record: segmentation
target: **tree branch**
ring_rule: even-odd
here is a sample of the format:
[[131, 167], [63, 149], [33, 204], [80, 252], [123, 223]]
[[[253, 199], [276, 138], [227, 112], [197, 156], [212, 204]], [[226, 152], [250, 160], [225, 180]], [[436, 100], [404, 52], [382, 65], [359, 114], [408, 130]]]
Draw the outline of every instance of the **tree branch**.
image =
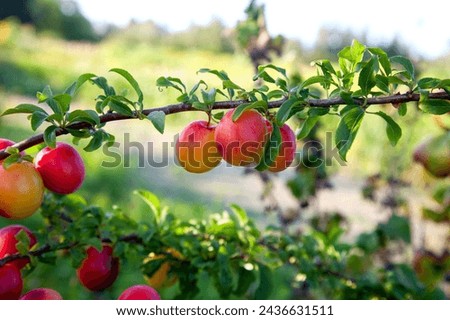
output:
[[[405, 93], [387, 96], [367, 98], [366, 105], [399, 104], [409, 102], [419, 101], [420, 97], [419, 93]], [[190, 111], [200, 111], [188, 104], [182, 103], [149, 109], [143, 110], [143, 114], [147, 116], [152, 112], [161, 111], [167, 115]], [[310, 99], [304, 102], [309, 107], [314, 107], [328, 108], [339, 105], [349, 104], [341, 98], [332, 98], [330, 99]], [[12, 146], [21, 151], [44, 142], [43, 134], [37, 134]], [[137, 116], [132, 117], [114, 113], [106, 113], [100, 117], [100, 123], [106, 123], [116, 121], [132, 119], [137, 119]], [[216, 102], [212, 107], [213, 110], [224, 109], [231, 109], [249, 101], [238, 100], [234, 101], [226, 101]], [[429, 94], [429, 99], [450, 100], [450, 94], [443, 92], [433, 92]], [[81, 122], [67, 127], [69, 129], [80, 129], [93, 127], [88, 122]], [[272, 101], [267, 104], [270, 109], [279, 108], [285, 99]], [[68, 134], [67, 130], [61, 128], [56, 131], [57, 136]], [[355, 105], [364, 105], [364, 99], [353, 99]], [[1, 161], [10, 155], [3, 150], [0, 154]]]
[[[0, 267], [6, 264], [16, 260], [21, 259], [32, 257], [38, 257], [50, 252], [53, 252], [63, 250], [67, 250], [75, 247], [79, 245], [79, 242], [76, 242], [63, 245], [57, 245], [53, 247], [48, 244], [46, 244], [41, 247], [34, 250], [30, 251], [26, 254], [22, 254], [16, 253], [18, 254], [9, 255], [1, 259], [0, 260]], [[143, 244], [143, 239], [136, 234], [130, 234], [119, 237], [119, 241], [137, 244]], [[111, 243], [111, 239], [105, 238], [101, 240], [104, 243]]]

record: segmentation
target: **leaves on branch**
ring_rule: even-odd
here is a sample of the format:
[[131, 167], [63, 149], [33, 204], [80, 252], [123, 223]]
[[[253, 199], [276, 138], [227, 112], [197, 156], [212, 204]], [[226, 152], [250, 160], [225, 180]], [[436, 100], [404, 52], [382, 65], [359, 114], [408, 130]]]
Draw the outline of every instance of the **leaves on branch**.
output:
[[[127, 70], [116, 68], [109, 70], [122, 77], [133, 90], [137, 97], [135, 101], [131, 100], [110, 85], [105, 77], [89, 73], [83, 74], [61, 94], [54, 94], [49, 85], [36, 95], [38, 103], [46, 104], [47, 108], [32, 104], [20, 104], [3, 112], [2, 116], [21, 113], [28, 114], [31, 127], [35, 132], [45, 124], [42, 135], [23, 142], [24, 148], [43, 142], [50, 145], [55, 145], [57, 135], [70, 133], [76, 140], [91, 138], [86, 150], [92, 151], [98, 148], [104, 143], [113, 143], [113, 136], [107, 133], [103, 127], [109, 121], [132, 118], [149, 119], [160, 133], [164, 133], [165, 115], [194, 109], [206, 112], [216, 121], [220, 121], [223, 112], [212, 113], [212, 109], [228, 109], [237, 107], [233, 117], [235, 122], [245, 110], [254, 109], [271, 118], [269, 110], [273, 108], [279, 108], [274, 117], [275, 122], [279, 127], [296, 114], [301, 114], [305, 108], [309, 108], [307, 116], [297, 134], [298, 139], [305, 138], [321, 117], [326, 115], [332, 107], [341, 114], [341, 121], [335, 134], [340, 156], [345, 159], [360, 126], [363, 114], [355, 109], [347, 114], [345, 106], [339, 111], [339, 105], [359, 105], [364, 103], [364, 110], [372, 104], [391, 103], [398, 107], [398, 114], [403, 117], [406, 113], [406, 102], [417, 101], [420, 94], [420, 107], [425, 112], [437, 115], [443, 115], [450, 112], [450, 79], [441, 79], [430, 77], [416, 79], [414, 64], [407, 58], [400, 56], [388, 57], [387, 53], [380, 48], [366, 47], [355, 39], [351, 45], [342, 49], [338, 54], [338, 64], [335, 65], [328, 60], [316, 60], [314, 64], [318, 73], [295, 86], [284, 68], [271, 64], [259, 66], [253, 80], [260, 80], [259, 87], [247, 90], [232, 80], [226, 72], [207, 68], [200, 69], [198, 73], [214, 75], [222, 82], [222, 88], [209, 88], [205, 80], [200, 80], [189, 90], [180, 78], [168, 76], [158, 78], [156, 84], [158, 88], [171, 88], [180, 92], [177, 100], [181, 104], [168, 106], [155, 111], [143, 108], [144, 95], [138, 82]], [[77, 91], [88, 81], [101, 89], [102, 93], [97, 96], [95, 106], [92, 110], [71, 110], [71, 102]], [[386, 134], [392, 145], [396, 144], [401, 135], [401, 129], [393, 119], [384, 112], [375, 113], [386, 121]], [[391, 94], [404, 85], [410, 90], [399, 100], [397, 95]], [[319, 87], [329, 96], [325, 99], [321, 99], [315, 87]], [[4, 159], [7, 155], [2, 153], [0, 159]], [[217, 101], [225, 97], [226, 101]]]

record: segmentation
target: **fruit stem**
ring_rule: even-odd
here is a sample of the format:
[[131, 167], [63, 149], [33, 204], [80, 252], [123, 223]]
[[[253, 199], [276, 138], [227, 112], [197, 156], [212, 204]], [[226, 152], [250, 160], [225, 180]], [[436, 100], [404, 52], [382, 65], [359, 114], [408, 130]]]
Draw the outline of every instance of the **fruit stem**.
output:
[[212, 109], [209, 109], [207, 112], [208, 118], [207, 127], [209, 128], [211, 123], [212, 117]]

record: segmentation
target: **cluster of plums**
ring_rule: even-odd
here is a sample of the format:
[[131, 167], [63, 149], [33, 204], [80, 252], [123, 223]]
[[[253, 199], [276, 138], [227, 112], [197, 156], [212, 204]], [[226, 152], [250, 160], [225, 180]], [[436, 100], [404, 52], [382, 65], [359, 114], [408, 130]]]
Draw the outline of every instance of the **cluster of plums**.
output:
[[[111, 286], [117, 278], [119, 271], [119, 259], [113, 256], [113, 251], [110, 245], [104, 244], [101, 252], [93, 247], [89, 247], [86, 251], [86, 257], [82, 262], [81, 266], [77, 269], [77, 276], [83, 286], [92, 291], [101, 291]], [[4, 299], [12, 300], [16, 299], [33, 300], [57, 300], [62, 299], [61, 295], [53, 289], [45, 288], [39, 288], [22, 295], [23, 283], [21, 271], [29, 262], [29, 258], [23, 258], [14, 260], [0, 267], [0, 300]], [[29, 245], [31, 249], [36, 243], [36, 239], [32, 232], [26, 227], [19, 225], [11, 225], [0, 229], [0, 259], [19, 253], [16, 247], [18, 241], [16, 237], [20, 231], [25, 232], [29, 239]], [[127, 289], [119, 296], [119, 300], [155, 300], [160, 299], [158, 292], [150, 286], [144, 285], [137, 285]]]
[[[189, 172], [196, 173], [206, 172], [219, 165], [222, 159], [234, 166], [256, 166], [262, 158], [265, 145], [268, 141], [273, 128], [272, 124], [258, 112], [254, 110], [245, 110], [235, 122], [232, 118], [236, 109], [232, 109], [225, 114], [216, 127], [205, 121], [195, 121], [191, 123], [180, 133], [176, 145], [176, 157], [181, 166]], [[267, 169], [273, 172], [278, 172], [287, 168], [294, 161], [296, 148], [296, 138], [294, 133], [288, 125], [284, 124], [280, 129], [281, 135], [281, 143], [278, 156]]]
[[[69, 194], [75, 192], [83, 183], [85, 176], [85, 167], [82, 159], [78, 152], [69, 144], [58, 142], [55, 148], [45, 147], [37, 154], [33, 164], [27, 161], [15, 162], [6, 169], [1, 165], [2, 161], [0, 161], [0, 216], [11, 219], [22, 219], [30, 216], [35, 213], [42, 203], [45, 188], [53, 192], [60, 194]], [[14, 142], [6, 139], [0, 139], [0, 151], [14, 144]]]
[[[79, 189], [85, 179], [85, 168], [82, 158], [74, 148], [68, 144], [58, 142], [55, 148], [46, 147], [37, 154], [33, 163], [26, 161], [18, 161], [5, 168], [0, 160], [0, 216], [13, 220], [26, 218], [35, 213], [42, 203], [45, 188], [59, 194], [70, 194]], [[101, 291], [111, 286], [117, 278], [119, 273], [119, 259], [113, 256], [113, 247], [104, 243], [100, 252], [94, 247], [87, 248], [86, 257], [82, 262], [76, 273], [81, 285], [92, 291]], [[62, 299], [61, 295], [53, 289], [45, 288], [39, 288], [22, 295], [23, 283], [21, 271], [30, 261], [28, 257], [14, 260], [0, 267], [0, 299], [30, 299], [37, 300]], [[161, 287], [166, 281], [170, 267], [167, 261], [148, 281], [152, 286], [144, 285], [138, 285], [128, 288], [119, 296], [119, 300], [153, 300], [160, 299], [159, 293], [152, 287]], [[21, 225], [11, 225], [0, 229], [0, 260], [14, 254], [18, 254], [17, 246], [18, 242], [16, 236], [23, 231], [28, 237], [29, 250], [37, 243], [36, 238], [29, 229]], [[14, 145], [13, 141], [0, 138], [0, 151]]]

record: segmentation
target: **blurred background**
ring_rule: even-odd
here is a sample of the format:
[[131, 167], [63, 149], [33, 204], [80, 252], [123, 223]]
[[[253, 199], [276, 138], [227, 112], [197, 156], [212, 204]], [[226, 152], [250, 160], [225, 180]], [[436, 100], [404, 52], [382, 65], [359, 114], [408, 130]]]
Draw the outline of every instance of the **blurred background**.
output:
[[[255, 85], [252, 80], [256, 64], [271, 62], [287, 69], [289, 76], [301, 80], [316, 73], [310, 62], [317, 59], [329, 59], [336, 63], [336, 54], [355, 39], [369, 46], [380, 46], [390, 55], [403, 55], [411, 58], [420, 77], [430, 76], [442, 78], [450, 76], [450, 37], [444, 1], [428, 1], [425, 7], [419, 8], [399, 2], [379, 0], [369, 8], [357, 1], [341, 1], [305, 2], [284, 0], [270, 1], [217, 1], [205, 0], [156, 2], [133, 0], [126, 1], [4, 0], [0, 6], [0, 111], [24, 102], [36, 103], [35, 94], [49, 84], [55, 93], [61, 91], [86, 72], [106, 76], [118, 89], [129, 90], [125, 82], [107, 71], [114, 67], [126, 69], [138, 80], [145, 95], [144, 106], [148, 108], [174, 103], [177, 93], [169, 90], [159, 91], [154, 83], [159, 76], [180, 77], [190, 87], [203, 78], [210, 84], [217, 83], [212, 76], [195, 73], [201, 68], [225, 70], [233, 81], [248, 89]], [[412, 221], [413, 248], [425, 248], [441, 254], [447, 245], [447, 228], [421, 219], [420, 208], [430, 202], [428, 191], [435, 182], [417, 165], [412, 163], [411, 156], [414, 146], [426, 136], [438, 134], [441, 130], [434, 116], [419, 114], [415, 107], [407, 115], [396, 119], [403, 129], [403, 136], [396, 147], [391, 147], [384, 133], [385, 125], [379, 118], [363, 126], [344, 166], [335, 161], [309, 179], [293, 167], [280, 174], [264, 176], [242, 168], [221, 167], [200, 176], [188, 173], [174, 163], [172, 143], [179, 131], [193, 119], [206, 119], [203, 113], [183, 113], [168, 117], [165, 132], [162, 136], [147, 122], [124, 121], [107, 125], [122, 147], [125, 140], [141, 143], [145, 148], [143, 153], [137, 148], [123, 148], [119, 151], [131, 164], [112, 169], [101, 165], [106, 157], [102, 148], [92, 153], [81, 152], [87, 164], [87, 179], [79, 193], [92, 203], [108, 209], [117, 204], [134, 217], [145, 219], [140, 201], [132, 196], [132, 190], [145, 187], [156, 194], [181, 218], [200, 217], [225, 209], [232, 203], [237, 203], [249, 212], [260, 225], [283, 224], [291, 228], [301, 228], [306, 217], [325, 212], [338, 213], [350, 222], [345, 238], [352, 239], [384, 220], [393, 211], [387, 202], [394, 195], [406, 200], [408, 207], [405, 214]], [[0, 136], [19, 141], [33, 134], [25, 117], [13, 115], [0, 119]], [[70, 267], [62, 265], [55, 286], [68, 298], [85, 298], [90, 296], [79, 287]], [[74, 108], [93, 108], [99, 91], [91, 85], [85, 85], [78, 95]], [[329, 144], [326, 133], [337, 127], [337, 119], [325, 117], [313, 138]], [[119, 280], [123, 283], [142, 282], [131, 262]], [[170, 165], [159, 168], [148, 164], [149, 157], [157, 162], [166, 159]], [[59, 288], [58, 279], [71, 278], [68, 289]], [[374, 195], [368, 193], [374, 181], [381, 186]], [[114, 296], [123, 289], [119, 282], [110, 294]], [[281, 290], [275, 298], [288, 298], [288, 291]], [[31, 217], [26, 224], [39, 224], [39, 217]], [[38, 287], [40, 279], [36, 276], [29, 287]], [[381, 106], [384, 111], [396, 114], [394, 109]], [[290, 124], [294, 129], [299, 124], [293, 119]], [[44, 265], [38, 272], [46, 273]]]

